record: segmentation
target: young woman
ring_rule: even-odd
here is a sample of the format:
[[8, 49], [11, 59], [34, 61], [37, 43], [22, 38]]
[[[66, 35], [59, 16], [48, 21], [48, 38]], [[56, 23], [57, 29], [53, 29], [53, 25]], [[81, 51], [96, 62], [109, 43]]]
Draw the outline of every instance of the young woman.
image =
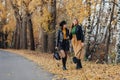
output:
[[73, 20], [73, 24], [71, 28], [71, 34], [70, 32], [71, 38], [70, 36], [72, 44], [74, 53], [75, 53], [75, 57], [73, 58], [73, 62], [76, 63], [76, 69], [78, 69], [82, 68], [81, 59], [81, 50], [83, 46], [84, 37], [83, 33], [82, 28], [78, 23], [78, 21], [79, 20], [75, 19]]
[[66, 65], [67, 58], [67, 54], [69, 50], [69, 31], [66, 26], [66, 21], [61, 21], [60, 24], [60, 28], [57, 33], [56, 42], [56, 48], [60, 50], [62, 61], [63, 66], [63, 70], [67, 70]]

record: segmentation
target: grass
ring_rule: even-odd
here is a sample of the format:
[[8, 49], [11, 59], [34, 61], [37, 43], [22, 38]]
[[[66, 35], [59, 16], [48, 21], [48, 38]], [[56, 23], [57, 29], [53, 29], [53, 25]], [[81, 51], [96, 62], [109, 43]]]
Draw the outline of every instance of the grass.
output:
[[18, 54], [25, 57], [26, 58], [33, 61], [34, 62], [43, 67], [43, 68], [51, 73], [55, 74], [56, 75], [53, 80], [120, 80], [120, 65], [116, 65], [110, 64], [112, 65], [102, 64], [96, 64], [93, 62], [88, 62], [82, 61], [83, 68], [79, 70], [77, 70], [75, 69], [75, 65], [72, 61], [71, 57], [68, 58], [67, 65], [68, 70], [67, 71], [63, 71], [62, 68], [62, 66], [61, 61], [57, 61], [54, 59], [53, 58], [52, 54], [43, 53], [36, 51], [20, 50], [5, 50], [11, 52], [12, 52], [16, 54]]

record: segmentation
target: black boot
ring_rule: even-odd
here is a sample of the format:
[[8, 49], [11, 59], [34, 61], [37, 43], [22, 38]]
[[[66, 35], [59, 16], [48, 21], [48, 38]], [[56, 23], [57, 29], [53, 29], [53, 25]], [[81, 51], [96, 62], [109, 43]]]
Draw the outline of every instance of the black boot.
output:
[[82, 68], [81, 59], [77, 59], [76, 69], [81, 69]]
[[63, 70], [67, 70], [66, 65], [67, 57], [63, 58], [62, 58]]

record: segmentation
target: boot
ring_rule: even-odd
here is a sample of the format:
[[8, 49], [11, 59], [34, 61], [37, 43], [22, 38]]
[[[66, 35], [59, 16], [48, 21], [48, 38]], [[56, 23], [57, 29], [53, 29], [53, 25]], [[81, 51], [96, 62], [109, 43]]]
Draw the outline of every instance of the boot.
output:
[[62, 57], [62, 61], [63, 67], [62, 68], [63, 70], [67, 70], [66, 65], [67, 57], [63, 58]]
[[77, 59], [76, 69], [81, 69], [82, 68], [81, 59]]

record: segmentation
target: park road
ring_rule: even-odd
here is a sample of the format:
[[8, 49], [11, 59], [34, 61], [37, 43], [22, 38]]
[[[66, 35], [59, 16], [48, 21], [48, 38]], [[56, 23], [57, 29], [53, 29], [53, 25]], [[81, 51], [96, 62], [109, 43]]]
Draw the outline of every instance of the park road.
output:
[[53, 76], [53, 74], [51, 74], [48, 72], [44, 70], [43, 69], [33, 62], [29, 60], [28, 60], [23, 57], [19, 55], [4, 51], [0, 50], [0, 80], [52, 80]]

